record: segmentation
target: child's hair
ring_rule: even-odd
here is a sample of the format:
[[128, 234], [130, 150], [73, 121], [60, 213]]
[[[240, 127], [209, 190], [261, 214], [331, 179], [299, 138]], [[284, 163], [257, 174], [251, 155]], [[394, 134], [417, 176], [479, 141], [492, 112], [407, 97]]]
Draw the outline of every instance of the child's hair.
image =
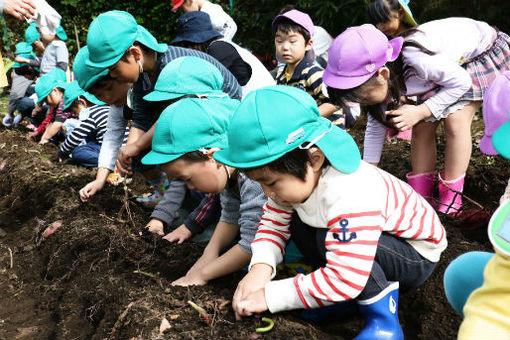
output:
[[[201, 150], [197, 150], [190, 152], [186, 153], [180, 157], [178, 158], [180, 159], [193, 162], [198, 162], [207, 161], [209, 158], [207, 154]], [[206, 148], [202, 149], [205, 150], [209, 150]]]
[[79, 107], [80, 103], [80, 99], [86, 102], [86, 106], [89, 107], [94, 105], [95, 104], [91, 102], [84, 96], [80, 96], [76, 98], [70, 106], [69, 109], [76, 109]]
[[[135, 41], [133, 44], [133, 46], [135, 46], [140, 47], [143, 53], [147, 55], [153, 53], [151, 52], [155, 52], [153, 50], [139, 42]], [[129, 50], [130, 49], [126, 50], [124, 54], [121, 58], [122, 61], [126, 62], [127, 60], [128, 55], [130, 54]]]
[[39, 75], [39, 72], [29, 65], [23, 65], [22, 67], [16, 68], [13, 69], [16, 74], [20, 76], [35, 76]]
[[[239, 169], [247, 174], [251, 171], [265, 168], [275, 172], [291, 175], [300, 179], [303, 181], [305, 180], [307, 169], [307, 165], [310, 161], [310, 155], [309, 150], [305, 149], [297, 148], [285, 154], [281, 157], [270, 163], [265, 165], [253, 168], [245, 169]], [[321, 168], [324, 168], [330, 165], [329, 159], [325, 158]]]
[[[379, 24], [387, 22], [396, 17], [394, 13], [398, 12], [401, 6], [398, 0], [374, 0], [369, 2], [368, 9], [368, 22], [375, 26]], [[409, 23], [404, 20], [403, 23], [408, 28], [412, 27]]]
[[311, 38], [310, 32], [300, 25], [296, 23], [290, 19], [285, 17], [280, 17], [274, 22], [273, 27], [273, 36], [275, 36], [278, 31], [280, 31], [286, 34], [290, 33], [291, 31], [296, 32], [302, 35], [305, 41], [305, 44], [309, 42]]

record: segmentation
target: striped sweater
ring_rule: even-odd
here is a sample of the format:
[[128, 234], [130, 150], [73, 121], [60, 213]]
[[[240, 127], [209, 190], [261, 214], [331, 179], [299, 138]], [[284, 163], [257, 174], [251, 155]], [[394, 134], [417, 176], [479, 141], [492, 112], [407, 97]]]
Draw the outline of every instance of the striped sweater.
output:
[[301, 220], [312, 227], [329, 229], [325, 240], [327, 265], [307, 275], [299, 274], [292, 278], [268, 282], [265, 288], [266, 301], [270, 312], [276, 312], [299, 308], [315, 308], [346, 300], [355, 299], [364, 288], [371, 271], [380, 235], [385, 232], [404, 239], [411, 245], [425, 258], [436, 263], [447, 244], [445, 231], [432, 207], [408, 185], [382, 170], [362, 161], [358, 170], [350, 174], [341, 173], [331, 166], [324, 170], [314, 191], [304, 203], [287, 206], [280, 205], [269, 199], [264, 208], [264, 212], [255, 239], [252, 244], [252, 259], [249, 267], [260, 262], [272, 266], [274, 277], [276, 265], [282, 261], [286, 242], [290, 238], [289, 225], [293, 211], [297, 212]]
[[106, 127], [110, 105], [97, 105], [90, 108], [90, 112], [88, 118], [81, 122], [81, 124], [76, 128], [67, 137], [60, 147], [60, 155], [66, 157], [79, 145], [84, 141], [95, 141], [100, 145], [102, 144], [103, 136], [106, 131]]

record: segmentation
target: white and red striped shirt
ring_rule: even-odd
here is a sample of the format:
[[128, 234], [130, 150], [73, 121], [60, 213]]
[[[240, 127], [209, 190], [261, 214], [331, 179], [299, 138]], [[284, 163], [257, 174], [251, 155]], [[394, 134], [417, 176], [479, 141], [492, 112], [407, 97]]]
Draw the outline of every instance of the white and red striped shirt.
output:
[[330, 166], [324, 170], [315, 189], [307, 200], [303, 203], [291, 206], [282, 206], [269, 199], [264, 208], [264, 212], [255, 239], [252, 243], [252, 256], [250, 267], [257, 263], [264, 263], [273, 267], [274, 277], [276, 265], [283, 260], [284, 248], [290, 236], [289, 228], [292, 212], [296, 211], [302, 221], [312, 227], [329, 229], [325, 241], [327, 265], [307, 275], [299, 274], [293, 278], [272, 281], [265, 286], [266, 303], [271, 312], [301, 308], [315, 308], [342, 301], [356, 298], [364, 288], [370, 274], [380, 235], [383, 231], [404, 239], [410, 244], [425, 258], [433, 262], [438, 262], [441, 253], [447, 246], [446, 233], [434, 209], [407, 184], [382, 170], [362, 161], [358, 170], [350, 174], [343, 173]]

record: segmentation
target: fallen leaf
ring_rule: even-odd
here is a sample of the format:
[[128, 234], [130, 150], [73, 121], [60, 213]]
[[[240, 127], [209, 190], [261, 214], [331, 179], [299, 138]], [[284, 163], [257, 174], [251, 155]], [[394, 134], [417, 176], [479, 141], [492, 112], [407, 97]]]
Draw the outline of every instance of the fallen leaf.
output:
[[169, 322], [166, 318], [163, 318], [160, 325], [159, 329], [159, 333], [162, 334], [163, 334], [168, 330], [172, 327], [171, 326]]

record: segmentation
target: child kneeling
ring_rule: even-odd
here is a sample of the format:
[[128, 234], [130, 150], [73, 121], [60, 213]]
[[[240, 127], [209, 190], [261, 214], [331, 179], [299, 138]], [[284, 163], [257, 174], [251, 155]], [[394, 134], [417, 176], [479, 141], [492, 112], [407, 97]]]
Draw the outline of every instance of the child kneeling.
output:
[[[432, 207], [408, 185], [382, 170], [360, 160], [360, 153], [354, 141], [348, 134], [320, 116], [317, 106], [312, 97], [303, 91], [290, 87], [275, 86], [257, 90], [249, 94], [235, 112], [227, 133], [229, 147], [215, 153], [213, 158], [226, 165], [243, 169], [248, 177], [260, 183], [268, 198], [256, 237], [252, 244], [252, 256], [249, 272], [239, 284], [233, 298], [233, 307], [237, 317], [247, 316], [267, 310], [275, 312], [300, 308], [319, 308], [355, 298], [366, 321], [365, 327], [356, 339], [404, 339], [398, 320], [398, 288], [416, 288], [429, 277], [447, 244], [445, 231]], [[290, 237], [297, 241], [292, 233], [307, 233], [315, 236], [297, 244], [304, 254], [315, 248], [316, 257], [321, 257], [323, 265], [308, 275], [299, 274], [291, 278], [273, 281], [276, 265], [282, 261], [285, 245]], [[290, 227], [291, 216], [294, 211], [307, 226]]]

